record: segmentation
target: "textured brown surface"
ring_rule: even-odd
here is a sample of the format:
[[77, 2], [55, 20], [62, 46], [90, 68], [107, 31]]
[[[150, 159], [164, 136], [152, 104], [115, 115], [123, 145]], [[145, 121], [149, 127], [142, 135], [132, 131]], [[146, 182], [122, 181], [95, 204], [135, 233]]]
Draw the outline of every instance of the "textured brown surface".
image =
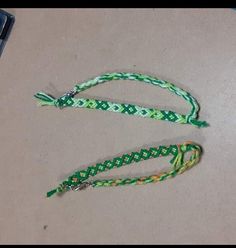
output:
[[[117, 9], [49, 9], [5, 9], [16, 16], [16, 23], [0, 60], [0, 119], [1, 123], [0, 134], [0, 170], [0, 243], [83, 243], [87, 244], [162, 243], [235, 243], [236, 217], [235, 143], [236, 65], [236, 11], [229, 9]], [[201, 105], [200, 119], [210, 122], [211, 127], [204, 129], [107, 112], [83, 109], [67, 109], [61, 110], [51, 107], [37, 107], [33, 94], [41, 90], [58, 96], [73, 87], [75, 82], [79, 82], [103, 73], [113, 71], [130, 71], [146, 73], [171, 81], [189, 91], [198, 99]], [[98, 189], [91, 189], [81, 192], [70, 192], [61, 197], [45, 198], [45, 193], [73, 171], [96, 161], [146, 145], [175, 143], [192, 139], [202, 145], [205, 152], [200, 164], [182, 175], [162, 183], [144, 186]], [[87, 95], [138, 103], [170, 109], [185, 113], [189, 108], [184, 101], [159, 88], [132, 82], [119, 81], [102, 85], [88, 90]], [[154, 159], [135, 166], [114, 171], [114, 175], [143, 174], [164, 168], [167, 160]]]

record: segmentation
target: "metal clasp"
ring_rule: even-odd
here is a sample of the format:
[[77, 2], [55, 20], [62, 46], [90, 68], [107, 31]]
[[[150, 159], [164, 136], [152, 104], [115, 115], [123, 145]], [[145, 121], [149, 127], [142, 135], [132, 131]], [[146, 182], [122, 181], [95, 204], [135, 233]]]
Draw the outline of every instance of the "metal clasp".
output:
[[75, 89], [72, 90], [69, 90], [71, 91], [67, 92], [57, 99], [58, 105], [59, 108], [62, 109], [64, 108], [63, 103], [68, 97], [74, 97], [77, 93]]
[[82, 183], [76, 186], [71, 186], [71, 189], [74, 191], [83, 190], [87, 188], [87, 187], [91, 185], [91, 183], [89, 182], [82, 182]]
[[72, 89], [74, 90], [70, 90], [70, 91], [65, 93], [65, 94], [61, 96], [61, 98], [66, 96], [69, 97], [74, 97], [76, 94], [77, 93], [76, 90]]

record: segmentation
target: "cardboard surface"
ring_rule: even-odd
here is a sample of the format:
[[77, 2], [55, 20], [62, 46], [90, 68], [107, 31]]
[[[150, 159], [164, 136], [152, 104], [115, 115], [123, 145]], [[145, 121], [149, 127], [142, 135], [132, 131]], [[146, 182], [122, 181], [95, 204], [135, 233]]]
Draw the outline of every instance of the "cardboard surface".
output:
[[[236, 118], [236, 83], [236, 12], [232, 9], [49, 9], [4, 9], [15, 15], [16, 21], [0, 61], [0, 118], [1, 122], [0, 135], [0, 169], [0, 243], [67, 244], [175, 244], [197, 244], [236, 243], [236, 212], [235, 177], [236, 171], [235, 132]], [[51, 107], [38, 107], [33, 96], [37, 91], [45, 91], [57, 97], [72, 88], [75, 84], [106, 72], [127, 71], [146, 73], [172, 82], [195, 95], [201, 106], [200, 119], [210, 123], [210, 128], [198, 129], [189, 125], [182, 125], [101, 111], [82, 109], [67, 109], [61, 110]], [[181, 143], [187, 140], [192, 140], [200, 144], [205, 151], [200, 163], [194, 168], [172, 180], [146, 186], [88, 189], [82, 192], [68, 192], [62, 197], [45, 198], [45, 193], [75, 170], [96, 162], [143, 146]], [[165, 108], [185, 113], [190, 109], [185, 101], [160, 88], [129, 81], [116, 81], [90, 89], [82, 95], [86, 95]], [[154, 159], [130, 167], [112, 171], [100, 176], [147, 174], [169, 166], [168, 159]]]

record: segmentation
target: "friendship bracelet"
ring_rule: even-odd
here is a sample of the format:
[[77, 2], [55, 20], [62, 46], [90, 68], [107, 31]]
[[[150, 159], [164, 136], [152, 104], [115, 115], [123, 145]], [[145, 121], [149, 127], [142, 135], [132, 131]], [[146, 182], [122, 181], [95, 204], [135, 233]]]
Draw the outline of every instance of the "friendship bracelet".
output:
[[[107, 73], [89, 80], [81, 84], [76, 84], [72, 90], [57, 99], [43, 92], [38, 92], [35, 96], [39, 101], [39, 105], [49, 105], [61, 108], [68, 107], [86, 108], [91, 109], [96, 109], [121, 113], [125, 114], [151, 118], [158, 120], [163, 120], [183, 124], [190, 124], [199, 127], [204, 127], [209, 126], [207, 122], [198, 120], [198, 113], [200, 109], [197, 100], [189, 93], [179, 88], [173, 84], [166, 81], [155, 78], [147, 75], [135, 73]], [[75, 95], [92, 87], [106, 82], [111, 81], [112, 80], [130, 80], [139, 81], [154, 85], [166, 89], [183, 98], [190, 104], [192, 108], [189, 114], [185, 115], [176, 113], [172, 111], [149, 108], [132, 104], [124, 103], [118, 103], [109, 101], [93, 99], [81, 98], [74, 98]]]
[[[146, 75], [134, 73], [107, 73], [85, 82], [81, 84], [76, 84], [73, 89], [57, 99], [43, 92], [39, 92], [34, 95], [39, 101], [40, 106], [46, 105], [58, 107], [61, 109], [65, 107], [73, 107], [104, 110], [150, 118], [158, 120], [163, 120], [183, 124], [190, 124], [200, 128], [209, 126], [207, 122], [198, 120], [199, 105], [196, 99], [189, 93], [166, 81], [162, 80]], [[102, 163], [98, 163], [85, 169], [76, 172], [66, 180], [61, 183], [58, 187], [48, 192], [46, 197], [49, 197], [56, 193], [59, 194], [71, 190], [81, 190], [91, 186], [96, 188], [101, 187], [127, 185], [140, 185], [162, 181], [180, 174], [197, 164], [200, 158], [202, 150], [201, 147], [193, 142], [187, 142], [183, 144], [166, 146], [152, 147], [120, 156], [111, 160], [107, 160]], [[109, 101], [83, 98], [73, 98], [76, 94], [99, 84], [107, 82], [113, 80], [129, 80], [142, 81], [146, 83], [159, 86], [168, 90], [185, 99], [192, 107], [190, 113], [186, 115], [176, 113], [172, 111], [155, 109], [126, 103], [117, 103]], [[165, 172], [154, 175], [131, 178], [115, 179], [108, 179], [88, 181], [89, 178], [95, 176], [99, 173], [116, 168], [149, 159], [170, 155], [174, 155], [170, 162], [172, 166], [170, 171]], [[189, 160], [184, 161], [184, 153], [191, 151], [192, 154]]]
[[[193, 167], [200, 159], [201, 154], [202, 150], [200, 146], [192, 142], [188, 142], [178, 145], [162, 146], [156, 147], [152, 147], [134, 152], [124, 154], [120, 156], [114, 158], [110, 160], [106, 160], [102, 163], [98, 163], [85, 169], [77, 171], [66, 180], [61, 183], [58, 187], [52, 190], [47, 193], [47, 197], [49, 197], [56, 193], [61, 194], [67, 191], [72, 190], [76, 191], [84, 189], [90, 186], [95, 188], [100, 187], [116, 186], [129, 185], [142, 185], [162, 181], [166, 179], [175, 177], [175, 176], [180, 174]], [[160, 173], [156, 175], [144, 176], [140, 177], [117, 179], [103, 179], [91, 181], [87, 181], [91, 177], [93, 177], [100, 173], [134, 163], [137, 163], [143, 160], [147, 160], [153, 158], [169, 156], [169, 155], [173, 155], [173, 158], [169, 161], [172, 165], [171, 170], [167, 172]], [[189, 160], [184, 161], [184, 155], [188, 152], [192, 153]]]

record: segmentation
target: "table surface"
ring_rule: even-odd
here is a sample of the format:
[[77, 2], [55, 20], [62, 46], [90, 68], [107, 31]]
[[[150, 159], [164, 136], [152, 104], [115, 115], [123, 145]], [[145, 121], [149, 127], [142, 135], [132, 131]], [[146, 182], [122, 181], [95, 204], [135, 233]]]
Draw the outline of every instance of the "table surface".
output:
[[[0, 188], [0, 243], [15, 244], [146, 244], [231, 244], [236, 242], [236, 193], [235, 167], [236, 155], [235, 149], [236, 131], [236, 83], [236, 11], [232, 9], [4, 9], [16, 16], [16, 21], [0, 60], [0, 118], [1, 122], [0, 135], [1, 140], [0, 155], [1, 159]], [[183, 125], [102, 111], [83, 109], [66, 109], [62, 110], [51, 107], [38, 107], [33, 96], [37, 91], [45, 91], [57, 97], [78, 83], [103, 73], [115, 71], [136, 72], [149, 74], [170, 81], [188, 91], [198, 100], [201, 106], [200, 119], [210, 123], [210, 127], [201, 129], [188, 125]], [[67, 177], [71, 172], [100, 160], [145, 146], [182, 143], [187, 140], [192, 140], [200, 144], [204, 150], [201, 162], [191, 170], [173, 179], [159, 183], [142, 186], [90, 189], [79, 192], [69, 192], [61, 197], [46, 198], [45, 193]], [[90, 89], [82, 95], [127, 102], [132, 102], [187, 113], [190, 108], [185, 101], [160, 88], [129, 81], [116, 81]], [[135, 165], [108, 172], [100, 176], [127, 175], [143, 175], [169, 167], [168, 159], [153, 159]]]

